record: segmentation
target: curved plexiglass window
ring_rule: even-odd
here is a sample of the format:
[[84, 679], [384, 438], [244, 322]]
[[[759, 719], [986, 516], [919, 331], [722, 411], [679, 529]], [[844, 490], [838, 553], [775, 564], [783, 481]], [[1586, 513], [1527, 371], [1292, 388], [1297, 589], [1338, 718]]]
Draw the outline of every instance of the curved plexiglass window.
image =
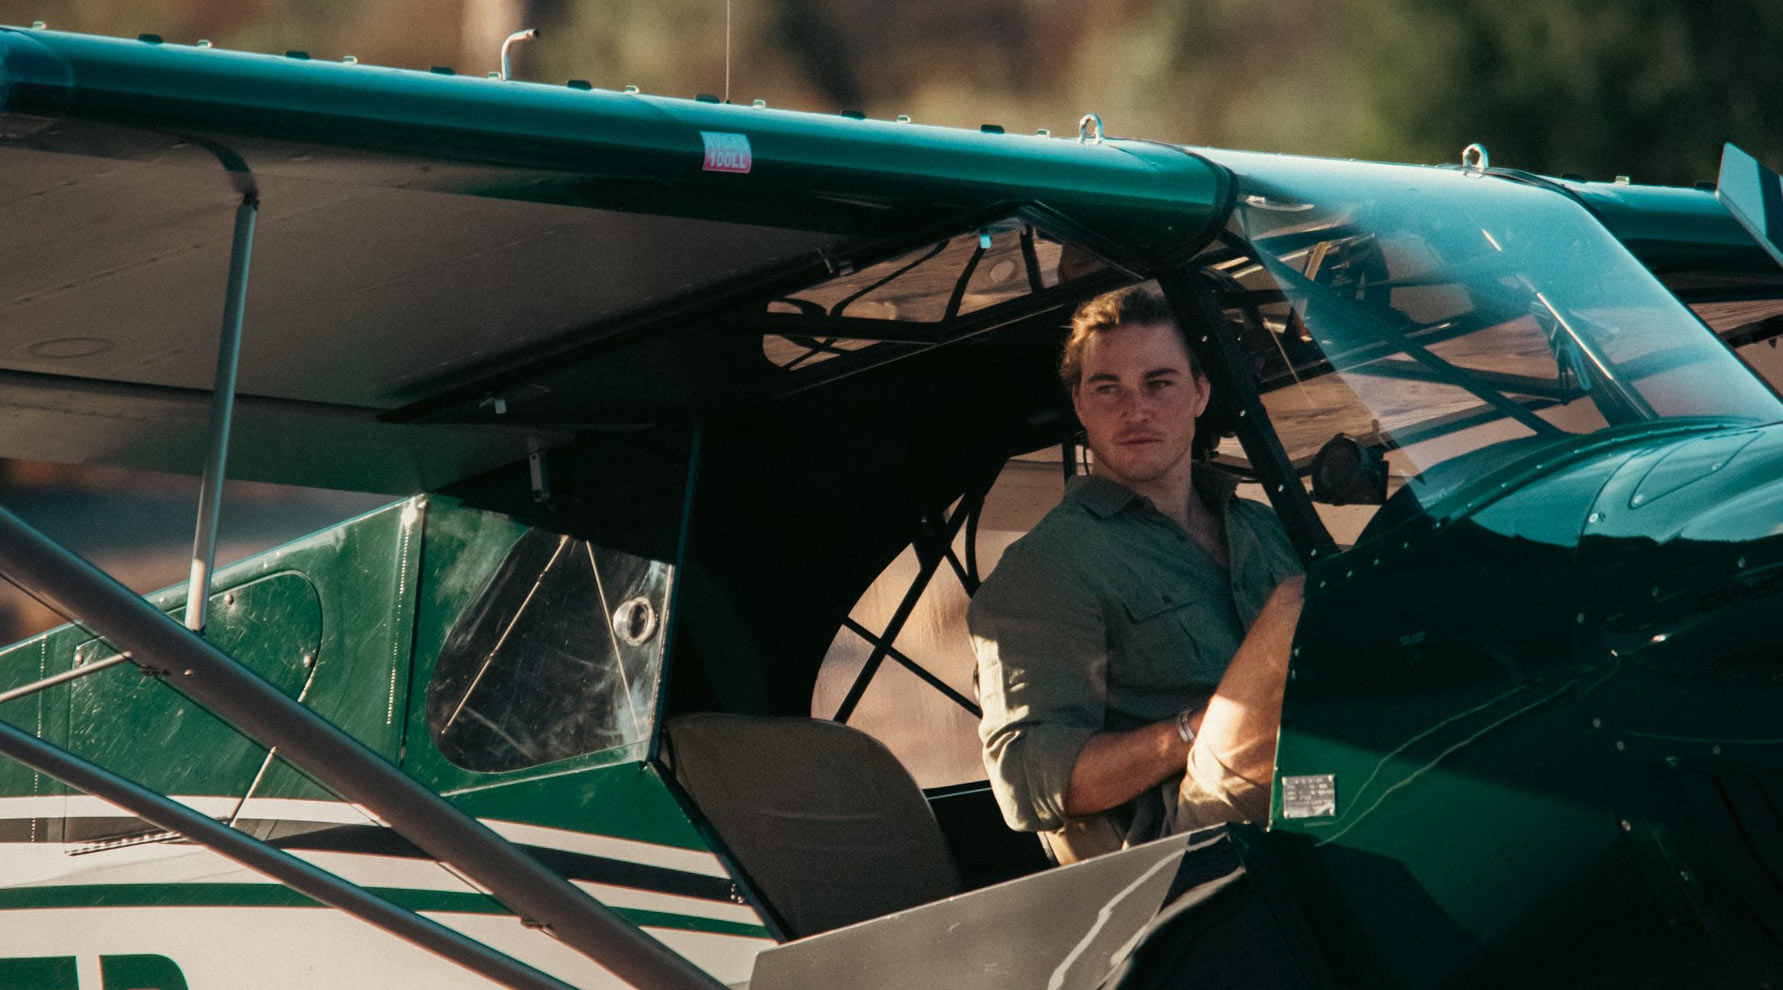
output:
[[428, 725], [440, 752], [457, 765], [477, 771], [515, 770], [592, 752], [628, 748], [637, 756], [650, 738], [662, 657], [663, 625], [671, 569], [667, 565], [564, 536], [535, 530], [525, 533], [456, 624], [442, 648], [428, 697]]
[[1229, 316], [1243, 324], [1272, 422], [1291, 459], [1304, 466], [1340, 432], [1391, 455], [1396, 476], [1427, 502], [1464, 475], [1568, 437], [1686, 416], [1771, 423], [1783, 417], [1783, 405], [1751, 372], [1583, 209], [1554, 191], [1490, 176], [1448, 170], [1220, 155], [1240, 176], [1236, 232], [1210, 266]]

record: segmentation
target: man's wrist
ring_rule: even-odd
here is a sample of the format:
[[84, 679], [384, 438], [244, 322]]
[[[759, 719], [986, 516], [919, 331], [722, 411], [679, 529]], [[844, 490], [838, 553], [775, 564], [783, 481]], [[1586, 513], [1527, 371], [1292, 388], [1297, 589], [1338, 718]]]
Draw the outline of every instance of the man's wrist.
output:
[[1186, 708], [1177, 714], [1175, 721], [1177, 733], [1184, 744], [1192, 745], [1196, 736], [1193, 726], [1193, 720], [1197, 710], [1193, 708]]

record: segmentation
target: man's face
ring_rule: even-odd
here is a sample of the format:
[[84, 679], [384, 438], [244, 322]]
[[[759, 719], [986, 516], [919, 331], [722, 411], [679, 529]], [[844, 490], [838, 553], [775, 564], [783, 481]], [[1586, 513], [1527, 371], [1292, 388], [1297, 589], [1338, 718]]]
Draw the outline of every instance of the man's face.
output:
[[1187, 483], [1196, 420], [1208, 403], [1210, 391], [1206, 377], [1191, 371], [1191, 360], [1176, 329], [1164, 324], [1135, 324], [1104, 331], [1090, 336], [1084, 347], [1080, 382], [1073, 394], [1073, 404], [1096, 460], [1098, 472], [1139, 491], [1153, 482], [1174, 480]]

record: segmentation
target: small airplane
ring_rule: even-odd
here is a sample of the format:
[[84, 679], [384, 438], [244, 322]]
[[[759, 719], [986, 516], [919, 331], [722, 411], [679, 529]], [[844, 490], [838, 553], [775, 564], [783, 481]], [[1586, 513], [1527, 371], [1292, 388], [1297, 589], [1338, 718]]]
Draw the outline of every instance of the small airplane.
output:
[[[1772, 985], [1783, 966], [1783, 419], [1775, 341], [1783, 326], [1783, 183], [1732, 145], [1715, 189], [1659, 188], [1494, 168], [1477, 145], [1455, 166], [1410, 166], [1241, 153], [1108, 137], [1092, 114], [1072, 137], [967, 130], [561, 86], [33, 29], [0, 30], [0, 456], [184, 472], [203, 477], [190, 584], [140, 597], [0, 510], [0, 572], [71, 621], [0, 653], [0, 986], [64, 990], [246, 986], [1068, 988], [1164, 986]], [[1148, 279], [1205, 339], [1218, 463], [1274, 507], [1309, 568], [1268, 821], [1203, 830], [1060, 868], [1002, 823], [980, 776], [919, 789], [925, 748], [975, 747], [970, 667], [924, 659], [914, 618], [943, 584], [969, 594], [987, 569], [1009, 478], [1069, 474], [1082, 459], [1053, 367], [1069, 312], [1090, 296]], [[224, 475], [398, 496], [388, 507], [219, 570], [213, 544]], [[861, 645], [851, 665], [826, 662], [846, 636]], [[856, 725], [901, 729], [894, 752]], [[915, 721], [919, 694], [953, 720]]]

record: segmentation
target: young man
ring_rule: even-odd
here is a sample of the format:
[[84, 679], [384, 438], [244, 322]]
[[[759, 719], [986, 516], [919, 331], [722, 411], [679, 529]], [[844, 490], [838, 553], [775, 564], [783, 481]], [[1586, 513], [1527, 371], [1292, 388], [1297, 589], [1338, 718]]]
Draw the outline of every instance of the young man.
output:
[[1009, 549], [973, 600], [968, 619], [978, 657], [984, 716], [980, 731], [990, 780], [1007, 821], [1015, 828], [1042, 832], [1056, 859], [1068, 861], [1203, 825], [1266, 817], [1289, 649], [1301, 602], [1298, 558], [1270, 508], [1234, 497], [1234, 479], [1194, 459], [1196, 419], [1207, 407], [1211, 390], [1184, 332], [1155, 288], [1133, 287], [1090, 300], [1077, 311], [1060, 370], [1095, 459], [1090, 473], [1071, 482], [1061, 504]]

